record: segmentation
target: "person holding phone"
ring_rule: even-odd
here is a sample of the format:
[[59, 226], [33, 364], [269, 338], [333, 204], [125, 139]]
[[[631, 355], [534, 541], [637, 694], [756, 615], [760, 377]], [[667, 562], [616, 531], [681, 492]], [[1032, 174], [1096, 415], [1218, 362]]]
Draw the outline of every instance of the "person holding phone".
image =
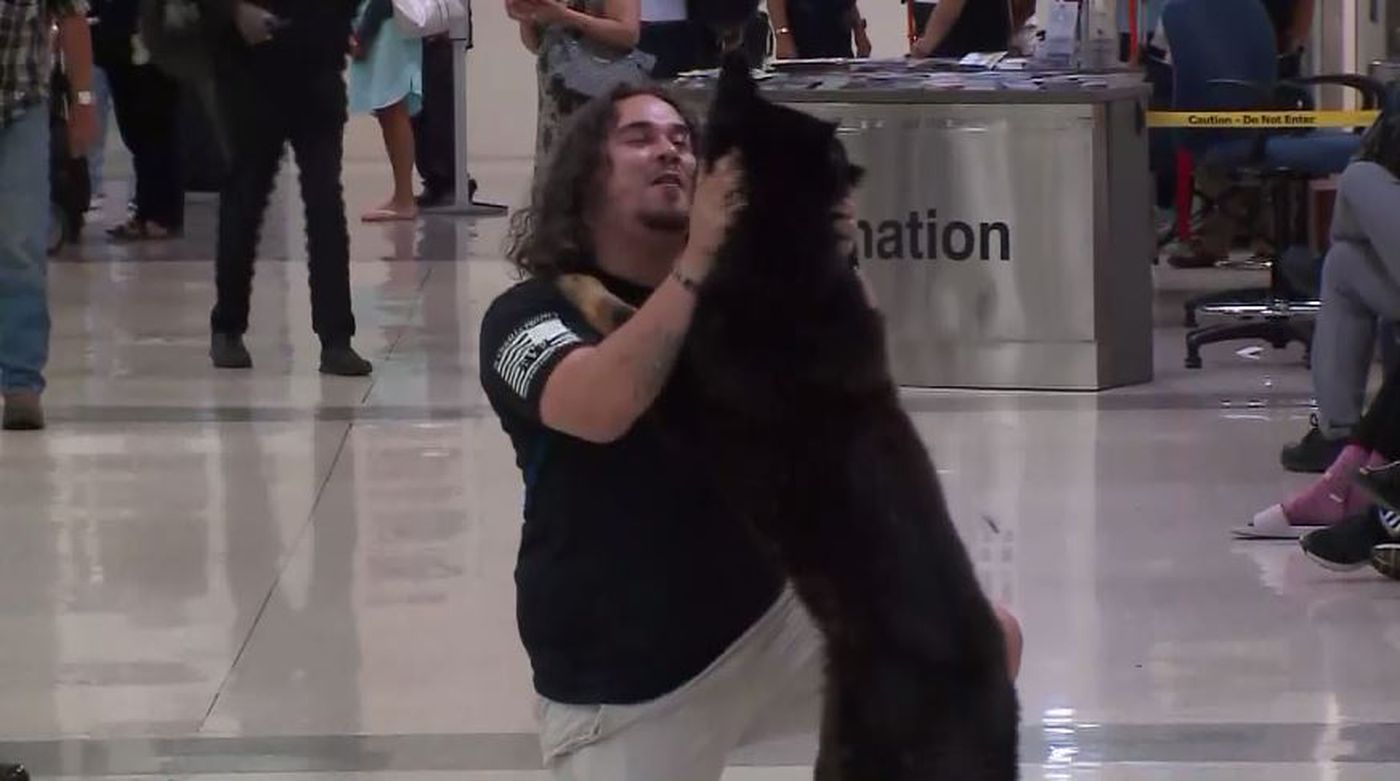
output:
[[350, 299], [349, 242], [341, 180], [344, 130], [347, 119], [347, 94], [343, 77], [356, 3], [352, 0], [269, 0], [266, 5], [230, 0], [218, 0], [215, 25], [220, 31], [214, 60], [222, 114], [229, 125], [234, 164], [220, 197], [216, 267], [217, 300], [211, 315], [211, 359], [216, 368], [250, 369], [253, 361], [242, 339], [248, 328], [253, 268], [263, 217], [286, 144], [290, 143], [299, 171], [302, 200], [305, 206], [313, 327], [322, 344], [320, 370], [324, 375], [367, 376], [373, 367], [350, 347], [355, 328]]

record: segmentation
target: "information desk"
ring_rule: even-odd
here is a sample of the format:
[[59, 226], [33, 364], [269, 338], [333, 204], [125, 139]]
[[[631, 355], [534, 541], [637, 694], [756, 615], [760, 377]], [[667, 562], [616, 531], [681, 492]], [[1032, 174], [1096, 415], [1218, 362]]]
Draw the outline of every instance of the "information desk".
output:
[[[957, 72], [926, 63], [856, 61], [800, 65], [768, 73], [761, 86], [769, 98], [839, 123], [839, 133], [853, 160], [868, 170], [858, 197], [860, 261], [886, 316], [893, 371], [900, 385], [939, 388], [1095, 390], [1150, 381], [1153, 367], [1151, 262], [1155, 252], [1145, 117], [1148, 88], [1136, 73], [1074, 74], [1044, 72]], [[702, 109], [714, 81], [708, 74], [684, 77], [675, 83], [687, 101]]]

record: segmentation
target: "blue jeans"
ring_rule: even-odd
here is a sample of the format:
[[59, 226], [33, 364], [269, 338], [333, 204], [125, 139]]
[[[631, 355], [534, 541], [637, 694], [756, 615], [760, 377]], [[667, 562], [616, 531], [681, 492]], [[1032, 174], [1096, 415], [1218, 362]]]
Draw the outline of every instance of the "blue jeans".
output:
[[42, 391], [44, 387], [42, 372], [47, 361], [50, 325], [46, 279], [46, 241], [50, 219], [49, 116], [47, 105], [30, 108], [11, 124], [0, 129], [0, 391]]

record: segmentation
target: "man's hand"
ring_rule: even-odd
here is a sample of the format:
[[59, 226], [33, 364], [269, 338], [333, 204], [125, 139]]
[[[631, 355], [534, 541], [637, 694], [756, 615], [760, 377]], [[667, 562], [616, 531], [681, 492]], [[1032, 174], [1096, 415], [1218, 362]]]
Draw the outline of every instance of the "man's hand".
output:
[[250, 46], [256, 46], [270, 41], [278, 21], [276, 16], [264, 9], [249, 2], [239, 1], [236, 6], [234, 17], [235, 24], [243, 40]]
[[910, 56], [916, 58], [926, 58], [931, 57], [934, 47], [931, 41], [923, 36], [919, 36], [911, 45]]
[[774, 55], [776, 59], [796, 59], [798, 56], [795, 40], [790, 31], [785, 33], [780, 33], [775, 36], [775, 44]]
[[80, 105], [74, 100], [69, 108], [67, 128], [69, 149], [69, 155], [75, 158], [86, 156], [97, 141], [98, 133], [98, 125], [96, 111], [93, 105]]
[[530, 9], [531, 19], [537, 24], [541, 25], [562, 24], [568, 17], [568, 6], [561, 0], [525, 0], [526, 6]]
[[742, 185], [743, 181], [742, 165], [737, 151], [731, 151], [717, 161], [711, 170], [699, 170], [690, 216], [688, 241], [680, 263], [682, 272], [695, 279], [702, 279], [710, 270], [715, 254], [723, 242], [736, 214], [744, 206]]
[[505, 0], [505, 9], [508, 17], [517, 22], [524, 22], [528, 23], [533, 22], [533, 3], [528, 0]]
[[855, 51], [858, 58], [866, 59], [870, 57], [873, 49], [872, 43], [869, 37], [864, 18], [857, 23], [853, 31], [855, 46]]

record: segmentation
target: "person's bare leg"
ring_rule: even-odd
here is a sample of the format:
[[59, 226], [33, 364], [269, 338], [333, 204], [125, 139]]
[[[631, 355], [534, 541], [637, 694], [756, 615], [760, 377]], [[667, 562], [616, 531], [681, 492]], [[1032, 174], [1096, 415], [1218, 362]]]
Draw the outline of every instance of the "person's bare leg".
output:
[[1018, 677], [1022, 659], [1024, 639], [1019, 621], [1008, 609], [999, 604], [994, 604], [994, 610], [1003, 630], [1006, 646], [1008, 670], [1013, 680]]
[[417, 207], [414, 199], [412, 177], [415, 154], [414, 140], [410, 115], [406, 100], [402, 100], [375, 113], [380, 125], [393, 175], [394, 185], [393, 192], [388, 202], [378, 209], [366, 215], [366, 219], [397, 219], [411, 218], [417, 216]]

